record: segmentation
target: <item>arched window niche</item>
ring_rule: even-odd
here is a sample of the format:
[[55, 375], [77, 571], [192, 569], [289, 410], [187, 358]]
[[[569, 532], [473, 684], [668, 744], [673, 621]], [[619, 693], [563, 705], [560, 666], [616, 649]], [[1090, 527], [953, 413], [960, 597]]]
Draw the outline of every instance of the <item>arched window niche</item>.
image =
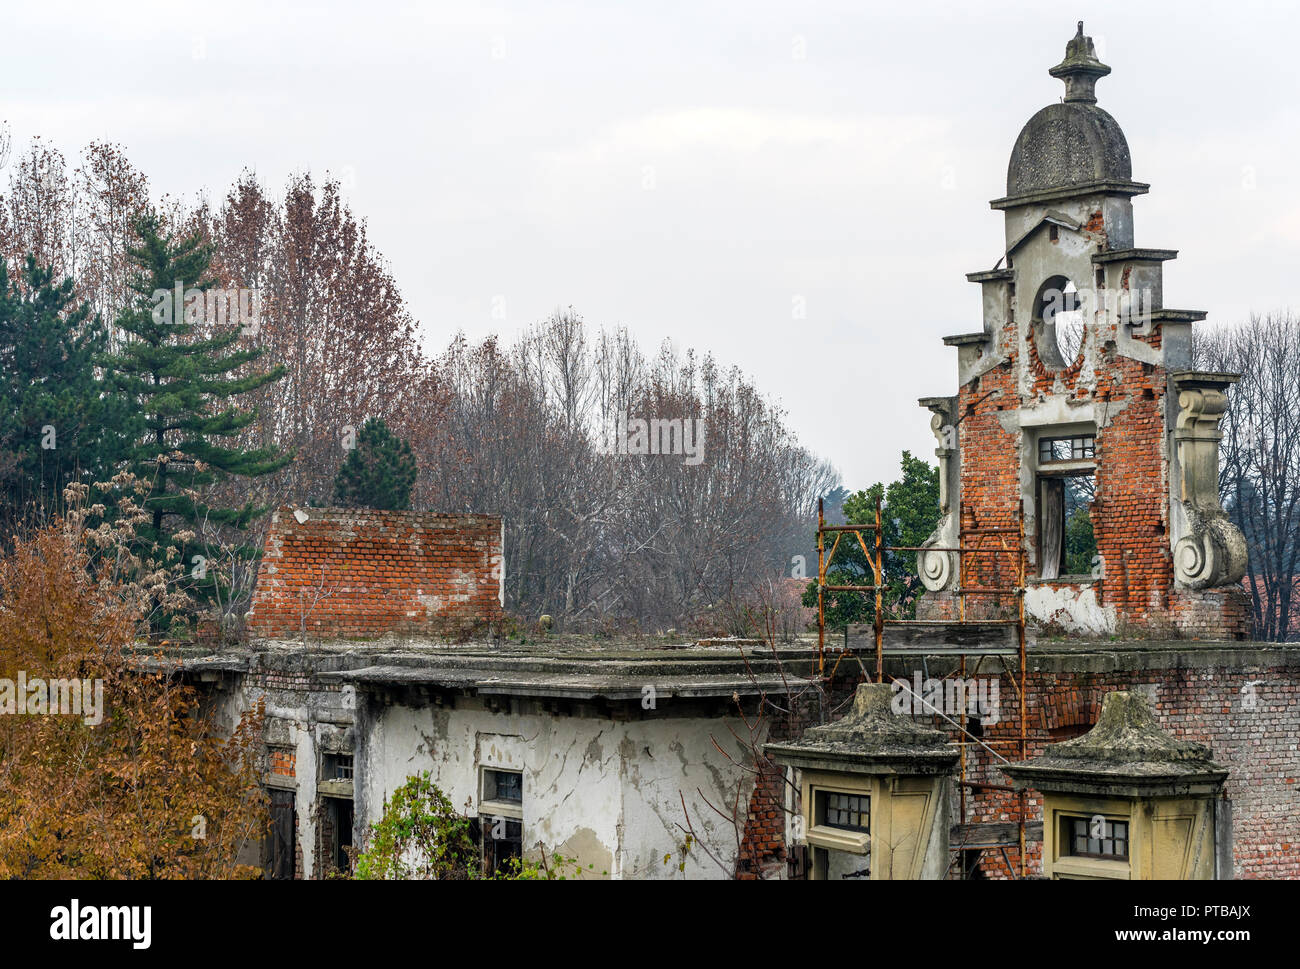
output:
[[1040, 360], [1051, 370], [1064, 370], [1074, 364], [1081, 354], [1084, 334], [1084, 310], [1079, 292], [1073, 281], [1062, 275], [1055, 275], [1044, 281], [1035, 298], [1032, 321], [1034, 338]]

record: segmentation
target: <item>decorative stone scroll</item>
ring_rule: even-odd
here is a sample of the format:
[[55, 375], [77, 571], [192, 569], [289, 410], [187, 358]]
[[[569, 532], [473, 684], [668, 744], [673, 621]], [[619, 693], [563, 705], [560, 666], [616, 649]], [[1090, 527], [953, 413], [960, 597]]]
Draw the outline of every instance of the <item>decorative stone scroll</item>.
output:
[[1227, 388], [1239, 378], [1236, 374], [1184, 371], [1171, 374], [1179, 408], [1173, 432], [1179, 472], [1178, 491], [1174, 499], [1180, 503], [1185, 521], [1181, 533], [1174, 536], [1173, 555], [1176, 581], [1184, 587], [1197, 590], [1239, 583], [1246, 571], [1247, 551], [1244, 536], [1228, 518], [1219, 501], [1219, 447], [1223, 436], [1218, 426], [1227, 406]]
[[[956, 398], [924, 398], [919, 402], [933, 413], [929, 424], [938, 444], [934, 453], [938, 459], [939, 503], [941, 517], [935, 530], [922, 545], [955, 548], [959, 539], [957, 524], [955, 493], [959, 472], [959, 464], [954, 413], [956, 404]], [[917, 553], [917, 568], [924, 587], [931, 592], [943, 591], [955, 583], [959, 569], [956, 553], [945, 551], [922, 551]]]

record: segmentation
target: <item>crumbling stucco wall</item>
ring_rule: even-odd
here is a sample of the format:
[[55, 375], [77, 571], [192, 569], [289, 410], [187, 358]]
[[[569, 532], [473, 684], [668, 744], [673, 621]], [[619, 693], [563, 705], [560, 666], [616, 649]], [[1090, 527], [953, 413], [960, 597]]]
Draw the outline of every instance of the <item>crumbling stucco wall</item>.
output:
[[[526, 700], [520, 712], [492, 712], [480, 698], [457, 698], [455, 709], [374, 704], [359, 696], [356, 811], [359, 825], [371, 823], [381, 815], [384, 798], [411, 776], [427, 769], [458, 810], [477, 811], [481, 767], [521, 770], [523, 777], [523, 837], [525, 852], [539, 843], [613, 878], [732, 878], [739, 840], [734, 827], [710, 809], [705, 799], [727, 813], [737, 804], [742, 828], [753, 780], [735, 765], [747, 763], [750, 755], [732, 735], [748, 736], [743, 724], [735, 718], [660, 717], [638, 720], [549, 714]], [[695, 834], [703, 844], [689, 852], [684, 873], [677, 871], [677, 850], [686, 837], [683, 798]], [[714, 740], [734, 758], [734, 764], [714, 746]]]
[[347, 749], [354, 744], [352, 732], [355, 691], [352, 686], [321, 680], [314, 674], [340, 664], [324, 657], [286, 656], [264, 665], [254, 660], [248, 673], [225, 677], [217, 689], [206, 688], [207, 704], [218, 732], [229, 737], [242, 717], [261, 700], [265, 702], [264, 746], [270, 750], [291, 752], [291, 761], [278, 769], [268, 761], [265, 774], [273, 786], [293, 791], [297, 824], [295, 843], [295, 877], [311, 879], [319, 876], [315, 856], [318, 839], [318, 771], [321, 751]]

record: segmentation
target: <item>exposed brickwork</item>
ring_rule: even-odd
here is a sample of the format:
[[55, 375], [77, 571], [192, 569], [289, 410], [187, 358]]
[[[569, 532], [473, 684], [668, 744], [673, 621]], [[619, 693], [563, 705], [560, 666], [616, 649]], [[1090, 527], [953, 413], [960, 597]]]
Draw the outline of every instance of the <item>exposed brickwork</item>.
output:
[[268, 766], [271, 774], [291, 778], [296, 776], [296, 752], [291, 748], [273, 747], [268, 750]]
[[1251, 607], [1249, 594], [1244, 588], [1233, 587], [1207, 590], [1202, 592], [1182, 591], [1174, 596], [1172, 607], [1174, 622], [1180, 633], [1193, 638], [1238, 640], [1247, 639], [1252, 633]]
[[[1079, 671], [1064, 669], [1073, 659], [1035, 660], [1031, 652], [1027, 689], [1028, 756], [1037, 756], [1049, 745], [1087, 732], [1097, 721], [1104, 695], [1117, 689], [1148, 691], [1160, 725], [1174, 735], [1206, 744], [1229, 773], [1226, 789], [1234, 813], [1234, 878], [1300, 879], [1300, 750], [1295, 731], [1300, 719], [1300, 649], [1270, 646], [1261, 653], [1251, 643], [1246, 663], [1231, 659], [1239, 647], [1194, 647], [1174, 660], [1140, 649], [1078, 654]], [[771, 848], [771, 837], [786, 829], [785, 786], [766, 774], [758, 779], [750, 803], [737, 878], [754, 878], [782, 853]], [[1004, 672], [999, 679], [999, 721], [984, 727], [980, 738], [1010, 760], [1017, 760], [1016, 686]], [[1017, 816], [1015, 794], [1004, 791], [967, 792], [965, 820], [969, 822], [1013, 822]], [[1009, 783], [992, 754], [975, 745], [968, 751], [967, 781], [999, 785]], [[985, 850], [978, 869], [982, 877], [1005, 878], [1018, 871], [1018, 850]], [[790, 726], [774, 720], [770, 740], [795, 739], [818, 720], [807, 711]], [[1029, 875], [1041, 875], [1041, 843], [1031, 840], [1027, 853]], [[897, 659], [888, 661], [887, 677], [912, 678], [911, 662]], [[958, 738], [958, 730], [940, 716], [916, 717]], [[1041, 797], [1031, 790], [1028, 800], [1031, 821], [1041, 820]], [[850, 692], [855, 684], [844, 683], [836, 696]], [[943, 671], [932, 667], [924, 675], [942, 677]], [[954, 803], [952, 816], [955, 824], [960, 812]], [[837, 707], [827, 719], [843, 715]]]
[[955, 621], [958, 617], [957, 598], [953, 593], [946, 592], [926, 592], [917, 599], [916, 618], [926, 620], [938, 620]]
[[[788, 819], [787, 796], [790, 792], [784, 770], [760, 754], [755, 765], [758, 771], [747, 808], [736, 872], [737, 880], [751, 880], [772, 877], [775, 872], [790, 862], [786, 839]], [[831, 711], [825, 718], [820, 715], [816, 697], [809, 695], [777, 698], [778, 704], [792, 711], [792, 716], [772, 716], [765, 742], [798, 740], [806, 729], [843, 715], [861, 677], [841, 675], [835, 678], [829, 692]], [[793, 799], [794, 811], [799, 811], [799, 796], [795, 790]]]
[[307, 521], [299, 523], [292, 509], [282, 508], [273, 515], [248, 623], [253, 636], [276, 639], [311, 637], [371, 638], [391, 633], [421, 633], [456, 637], [485, 633], [500, 624], [502, 568], [501, 519], [490, 516], [306, 508]]
[[[1226, 790], [1233, 804], [1235, 878], [1300, 878], [1300, 753], [1294, 732], [1300, 720], [1300, 663], [1276, 666], [1193, 666], [1184, 668], [1111, 670], [1104, 672], [1037, 672], [1027, 676], [1029, 756], [1040, 754], [1047, 745], [1082, 731], [1096, 722], [1104, 694], [1120, 689], [1150, 689], [1161, 726], [1176, 736], [1205, 743], [1230, 773]], [[967, 821], [1010, 821], [1015, 819], [1014, 796], [1000, 791], [968, 795]], [[984, 740], [1018, 737], [1010, 704], [1015, 702], [1015, 687], [1005, 675], [1000, 686], [1003, 713], [1000, 723], [986, 728]], [[1005, 784], [1005, 775], [990, 766], [991, 755], [976, 748], [968, 772], [969, 780]], [[985, 852], [982, 866], [986, 875], [1006, 877], [1006, 866], [998, 851]], [[1030, 873], [1041, 872], [1040, 845], [1033, 844], [1028, 852]], [[1041, 798], [1030, 799], [1033, 818], [1041, 819]], [[1006, 852], [1014, 867], [1018, 852]], [[944, 722], [936, 717], [933, 724], [944, 728]]]
[[[967, 545], [991, 548], [1000, 545], [1001, 536], [990, 534], [977, 537], [970, 535], [977, 530], [1016, 528], [1019, 520], [1019, 435], [1007, 432], [1000, 419], [1000, 412], [1018, 407], [1014, 391], [1014, 378], [1009, 367], [999, 367], [963, 387], [959, 396], [962, 489], [961, 522]], [[1006, 588], [1014, 585], [1018, 578], [1010, 555], [968, 554], [962, 556], [961, 587]], [[966, 597], [966, 619], [996, 617], [1009, 601], [1004, 597]]]
[[[1019, 341], [1015, 325], [1008, 323], [994, 337], [1007, 362], [961, 386], [958, 396], [962, 525], [965, 530], [1016, 527], [1021, 489], [1022, 447], [1032, 444], [1007, 413], [1063, 393], [1070, 404], [1093, 404], [1097, 412], [1095, 491], [1091, 517], [1103, 574], [1091, 586], [1100, 606], [1113, 608], [1119, 631], [1154, 628], [1163, 634], [1175, 628], [1187, 638], [1242, 639], [1250, 635], [1248, 602], [1238, 595], [1198, 593], [1175, 589], [1169, 523], [1169, 465], [1165, 440], [1166, 407], [1177, 407], [1177, 400], [1168, 400], [1168, 377], [1164, 368], [1116, 353], [1116, 323], [1098, 323], [1088, 327], [1083, 338], [1100, 349], [1103, 363], [1090, 387], [1079, 367], [1084, 354], [1065, 370], [1052, 370], [1042, 363], [1032, 331]], [[1014, 566], [1010, 556], [964, 555], [962, 585], [1004, 588], [1014, 584]], [[1010, 599], [967, 597], [967, 618], [989, 617], [1010, 606]], [[950, 606], [926, 601], [921, 614], [930, 618], [947, 618]], [[1161, 325], [1152, 323], [1150, 334], [1135, 333], [1134, 338], [1159, 350]], [[1028, 368], [1029, 390], [1023, 396], [1017, 378], [1023, 363]], [[1027, 544], [1034, 549], [1037, 527], [1031, 516], [1026, 522]], [[1105, 241], [1099, 212], [1087, 228]], [[987, 536], [979, 540], [987, 547], [995, 542]], [[1071, 583], [1074, 592], [1085, 583]]]
[[760, 758], [759, 771], [749, 802], [740, 852], [737, 863], [737, 878], [741, 880], [755, 880], [787, 860], [786, 839], [787, 816], [785, 810], [785, 783], [783, 771], [764, 758]]

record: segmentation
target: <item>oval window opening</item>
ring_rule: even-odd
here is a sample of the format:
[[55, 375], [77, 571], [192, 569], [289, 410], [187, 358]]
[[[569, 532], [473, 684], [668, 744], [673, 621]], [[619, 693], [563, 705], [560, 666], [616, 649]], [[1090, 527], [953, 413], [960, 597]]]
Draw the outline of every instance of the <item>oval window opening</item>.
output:
[[1051, 324], [1060, 358], [1067, 366], [1075, 361], [1082, 349], [1084, 326], [1083, 313], [1075, 284], [1069, 280], [1064, 288], [1061, 306], [1054, 314]]
[[1074, 363], [1081, 353], [1084, 334], [1084, 313], [1079, 293], [1074, 282], [1060, 275], [1046, 281], [1040, 290], [1034, 313], [1035, 334], [1040, 357], [1047, 366], [1054, 369], [1065, 369]]

